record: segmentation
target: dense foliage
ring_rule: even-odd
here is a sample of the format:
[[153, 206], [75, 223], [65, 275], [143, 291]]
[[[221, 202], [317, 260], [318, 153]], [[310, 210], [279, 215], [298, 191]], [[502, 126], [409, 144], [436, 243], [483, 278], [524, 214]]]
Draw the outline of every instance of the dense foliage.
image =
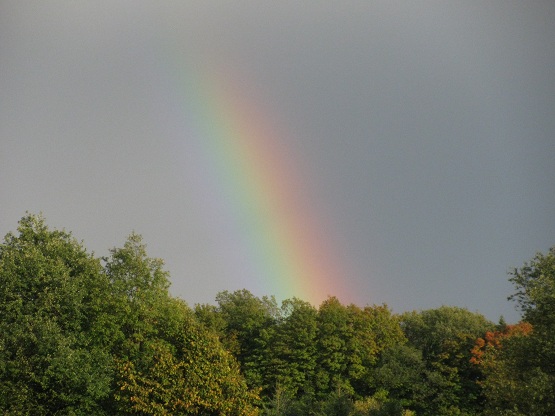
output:
[[215, 335], [199, 324], [192, 312], [182, 301], [170, 297], [167, 291], [169, 283], [160, 260], [148, 258], [139, 236], [131, 235], [123, 248], [113, 249], [109, 258], [99, 259], [88, 253], [68, 232], [49, 230], [41, 217], [28, 215], [19, 222], [18, 235], [9, 233], [0, 247], [0, 408], [3, 414], [12, 415], [90, 414], [213, 415], [257, 415], [257, 393], [247, 388], [236, 361], [223, 347]]
[[497, 333], [487, 334], [486, 338], [478, 341], [475, 356], [488, 375], [482, 384], [487, 399], [486, 406], [486, 415], [526, 415], [535, 416], [555, 414], [555, 246], [546, 254], [538, 253], [530, 263], [525, 263], [523, 267], [512, 272], [510, 280], [514, 283], [517, 291], [511, 298], [517, 301], [523, 313], [523, 322], [514, 326], [507, 326]]
[[20, 221], [17, 233], [9, 233], [0, 247], [0, 412], [7, 415], [126, 415], [335, 415], [339, 416], [404, 415], [555, 415], [555, 249], [538, 256], [510, 275], [517, 291], [513, 297], [523, 311], [523, 321], [515, 325], [493, 324], [479, 314], [461, 308], [444, 306], [439, 308], [396, 315], [385, 305], [360, 306], [343, 304], [333, 296], [317, 307], [299, 299], [287, 299], [279, 305], [273, 297], [256, 297], [247, 290], [218, 293], [215, 305], [196, 305], [193, 309], [168, 293], [169, 281], [161, 260], [148, 257], [140, 236], [132, 234], [121, 248], [112, 249], [108, 257], [96, 258], [67, 232], [49, 229], [41, 216], [27, 215]]

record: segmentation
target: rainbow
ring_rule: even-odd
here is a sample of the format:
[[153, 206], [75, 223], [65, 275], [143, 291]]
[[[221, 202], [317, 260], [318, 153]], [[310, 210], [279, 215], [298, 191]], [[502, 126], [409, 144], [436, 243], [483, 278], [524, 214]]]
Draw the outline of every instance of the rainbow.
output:
[[227, 69], [224, 74], [204, 69], [195, 74], [190, 68], [180, 79], [180, 89], [184, 98], [182, 105], [188, 124], [185, 140], [195, 140], [211, 178], [203, 185], [211, 188], [210, 204], [218, 205], [218, 212], [224, 211], [224, 222], [233, 222], [223, 232], [233, 234], [225, 236], [239, 246], [251, 275], [249, 279], [251, 286], [245, 288], [258, 294], [275, 295], [278, 300], [296, 297], [316, 305], [331, 295], [350, 300], [349, 292], [343, 283], [346, 279], [345, 270], [341, 263], [339, 250], [331, 244], [333, 240], [303, 188], [303, 174], [290, 149], [283, 145], [287, 132], [269, 122], [268, 113], [260, 101], [253, 98], [252, 91], [245, 91]]

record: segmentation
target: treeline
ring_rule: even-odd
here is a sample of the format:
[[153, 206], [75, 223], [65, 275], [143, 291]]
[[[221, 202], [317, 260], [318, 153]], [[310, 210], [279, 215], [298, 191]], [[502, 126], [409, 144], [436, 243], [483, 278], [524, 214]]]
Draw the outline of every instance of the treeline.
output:
[[193, 308], [168, 294], [169, 280], [161, 260], [149, 258], [139, 235], [132, 234], [121, 248], [113, 248], [107, 257], [97, 258], [67, 232], [49, 229], [41, 216], [27, 215], [19, 223], [17, 233], [9, 233], [0, 247], [0, 412], [7, 415], [333, 415], [341, 416], [400, 415], [555, 415], [555, 248], [545, 255], [540, 254], [510, 275], [517, 291], [513, 297], [523, 311], [523, 321], [517, 324], [492, 323], [479, 314], [461, 308], [445, 307], [396, 315], [385, 305], [366, 306], [344, 305], [331, 296], [317, 308], [299, 299], [290, 299], [278, 304], [273, 297], [257, 297], [246, 290], [218, 293], [215, 305], [197, 305]]

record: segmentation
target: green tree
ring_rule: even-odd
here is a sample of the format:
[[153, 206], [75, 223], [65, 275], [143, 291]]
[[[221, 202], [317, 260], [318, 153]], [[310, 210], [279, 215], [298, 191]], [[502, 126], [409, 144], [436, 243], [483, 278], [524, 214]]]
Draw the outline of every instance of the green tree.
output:
[[352, 337], [352, 328], [349, 327], [349, 313], [346, 307], [341, 304], [338, 299], [334, 297], [330, 297], [321, 304], [318, 311], [318, 363], [316, 377], [316, 383], [317, 391], [322, 395], [328, 395], [332, 392], [339, 391], [346, 391], [348, 395], [353, 393], [353, 389], [347, 378], [348, 354], [347, 342]]
[[199, 324], [185, 305], [176, 303], [174, 307], [183, 311], [176, 315], [180, 317], [177, 330], [170, 336], [172, 343], [159, 338], [148, 339], [145, 343], [143, 360], [119, 361], [119, 375], [116, 399], [121, 405], [119, 411], [128, 415], [132, 413], [159, 415], [242, 415], [246, 416], [259, 414], [254, 404], [259, 401], [256, 393], [248, 389], [245, 381], [240, 373], [238, 363], [223, 347], [215, 335]]
[[277, 399], [282, 400], [288, 397], [297, 398], [303, 395], [312, 395], [314, 391], [314, 378], [317, 355], [316, 343], [317, 329], [317, 311], [311, 304], [297, 299], [289, 299], [282, 303], [281, 318], [272, 326], [262, 332], [260, 337], [265, 338], [263, 358], [262, 360], [264, 385], [266, 395], [271, 396], [275, 395]]
[[219, 311], [217, 306], [208, 304], [197, 304], [194, 308], [194, 312], [196, 317], [203, 325], [221, 338], [225, 337], [225, 333], [226, 323], [222, 315]]
[[483, 398], [479, 381], [482, 376], [480, 370], [470, 363], [472, 356], [471, 351], [477, 338], [483, 337], [486, 332], [494, 329], [495, 325], [480, 314], [471, 312], [463, 308], [443, 306], [439, 308], [418, 312], [405, 313], [401, 319], [401, 325], [409, 341], [410, 345], [420, 350], [427, 369], [426, 380], [430, 394], [429, 400], [424, 401], [426, 409], [416, 413], [431, 414], [473, 414], [481, 411], [483, 404]]
[[534, 342], [534, 359], [533, 364], [538, 367], [549, 376], [555, 376], [555, 254], [555, 247], [551, 247], [547, 254], [538, 253], [530, 263], [525, 263], [522, 268], [514, 270], [510, 279], [515, 286], [517, 291], [510, 299], [515, 300], [523, 313], [523, 320], [532, 324], [533, 330], [530, 340]]
[[[522, 322], [516, 325], [508, 325], [495, 331], [487, 332], [484, 338], [478, 338], [472, 351], [473, 357], [471, 361], [475, 365], [479, 366], [486, 376], [485, 380], [480, 382], [487, 398], [486, 407], [484, 414], [488, 415], [519, 414], [538, 414], [530, 409], [534, 402], [528, 399], [545, 389], [536, 383], [530, 382], [536, 372], [534, 368], [521, 367], [523, 361], [520, 357], [525, 356], [526, 338], [532, 331], [532, 326], [526, 322]], [[527, 410], [522, 413], [523, 408]]]
[[[222, 336], [222, 341], [225, 346], [238, 360], [241, 366], [241, 370], [252, 388], [264, 387], [263, 369], [265, 349], [269, 340], [267, 332], [274, 325], [279, 318], [280, 312], [274, 297], [266, 297], [258, 298], [247, 290], [243, 289], [233, 292], [224, 291], [217, 294], [216, 299], [218, 305], [216, 309], [225, 323]], [[202, 315], [198, 312], [197, 317]]]
[[524, 263], [523, 267], [512, 272], [510, 280], [515, 286], [516, 292], [510, 299], [515, 300], [522, 311], [524, 323], [518, 327], [522, 328], [525, 323], [531, 324], [532, 330], [510, 332], [510, 327], [504, 331], [506, 336], [498, 337], [498, 343], [485, 350], [482, 364], [486, 370], [486, 378], [483, 384], [487, 399], [487, 414], [506, 415], [529, 415], [534, 416], [555, 414], [555, 329], [555, 248], [551, 248], [547, 254], [538, 253], [529, 263]]
[[217, 338], [200, 324], [186, 304], [168, 294], [169, 281], [161, 260], [149, 258], [139, 235], [132, 234], [123, 248], [112, 249], [110, 257], [101, 261], [90, 254], [66, 231], [49, 230], [41, 216], [28, 215], [20, 221], [17, 235], [9, 233], [0, 247], [0, 412], [9, 415], [93, 415], [111, 414], [256, 415], [257, 394], [248, 389], [235, 360], [223, 347]]
[[263, 395], [270, 398], [267, 409], [267, 414], [276, 414], [278, 408], [284, 414], [345, 414], [353, 410], [353, 397], [363, 397], [374, 392], [372, 382], [372, 374], [379, 356], [383, 351], [397, 344], [407, 342], [397, 320], [386, 306], [369, 306], [362, 308], [352, 305], [344, 306], [335, 298], [330, 298], [323, 303], [318, 311], [305, 302], [295, 299], [283, 302], [281, 318], [276, 324], [261, 334], [270, 334], [267, 343], [264, 373], [270, 390], [263, 391]]
[[118, 369], [116, 380], [115, 406], [120, 413], [127, 414], [135, 413], [161, 415], [179, 414], [188, 415], [252, 415], [257, 413], [254, 404], [258, 399], [254, 392], [249, 391], [234, 358], [224, 350], [217, 337], [198, 323], [193, 313], [184, 302], [173, 298], [168, 293], [169, 281], [161, 260], [148, 257], [140, 235], [132, 234], [122, 248], [112, 249], [110, 257], [105, 259], [105, 269], [111, 283], [118, 306], [113, 311], [119, 317], [123, 339], [113, 347]]
[[100, 262], [91, 255], [67, 232], [49, 230], [41, 216], [27, 215], [19, 223], [17, 235], [9, 232], [0, 248], [0, 407], [4, 414], [99, 414], [103, 412], [101, 404], [110, 394], [113, 367], [110, 355], [103, 347], [106, 341], [105, 331], [100, 330], [103, 321], [109, 321], [102, 300], [108, 292], [108, 283], [101, 272]]
[[333, 391], [338, 390], [348, 395], [365, 396], [371, 391], [371, 373], [381, 352], [397, 344], [406, 342], [404, 335], [400, 328], [398, 320], [385, 305], [379, 306], [368, 306], [361, 308], [355, 305], [343, 306], [337, 298], [330, 297], [320, 305], [318, 313], [318, 366], [316, 376], [317, 387], [319, 392], [326, 395]]
[[372, 384], [376, 390], [377, 396], [380, 397], [380, 392], [387, 392], [388, 399], [393, 399], [398, 401], [404, 407], [412, 409], [424, 413], [424, 405], [429, 398], [434, 393], [430, 388], [428, 378], [429, 372], [422, 357], [422, 352], [418, 349], [412, 346], [404, 344], [399, 344], [383, 352], [377, 365], [372, 374], [373, 380]]
[[145, 340], [158, 337], [160, 330], [160, 321], [166, 321], [167, 303], [170, 297], [168, 292], [169, 282], [168, 274], [163, 268], [163, 260], [152, 258], [147, 255], [145, 246], [140, 235], [134, 233], [129, 236], [122, 248], [114, 248], [110, 250], [110, 256], [103, 259], [105, 264], [105, 273], [111, 284], [111, 298], [107, 300], [111, 306], [112, 314], [116, 317], [119, 327], [119, 332], [112, 347], [115, 355], [125, 359], [135, 360], [143, 356], [142, 351]]
[[347, 353], [348, 357], [347, 376], [356, 396], [361, 397], [367, 396], [373, 390], [372, 379], [372, 374], [377, 363], [379, 357], [384, 351], [406, 343], [406, 339], [400, 327], [398, 318], [394, 316], [386, 305], [359, 307], [350, 304], [347, 308], [349, 315], [349, 326], [351, 330], [351, 335], [347, 341]]

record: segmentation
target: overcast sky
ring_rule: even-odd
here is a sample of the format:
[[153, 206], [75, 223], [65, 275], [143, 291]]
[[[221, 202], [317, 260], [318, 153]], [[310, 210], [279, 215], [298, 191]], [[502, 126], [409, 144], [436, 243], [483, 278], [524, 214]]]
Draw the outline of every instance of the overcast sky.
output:
[[49, 225], [69, 230], [97, 255], [104, 255], [134, 230], [143, 235], [151, 255], [164, 258], [171, 274], [172, 292], [191, 304], [213, 302], [217, 291], [246, 288], [261, 296], [265, 286], [255, 282], [266, 277], [249, 275], [249, 268], [229, 255], [242, 236], [218, 232], [234, 214], [215, 219], [227, 206], [207, 207], [206, 192], [227, 192], [201, 188], [199, 178], [218, 168], [191, 156], [200, 138], [188, 127], [187, 96], [180, 84], [189, 72], [217, 71], [243, 95], [240, 100], [261, 106], [267, 124], [283, 133], [271, 138], [294, 159], [300, 185], [328, 242], [349, 272], [337, 284], [349, 288], [343, 300], [361, 305], [386, 303], [396, 312], [453, 305], [484, 313], [489, 319], [519, 320], [514, 305], [505, 299], [514, 291], [506, 273], [555, 243], [555, 3], [551, 1], [210, 1], [151, 1], [0, 1], [0, 6], [0, 234], [12, 231], [26, 211], [44, 214]]

